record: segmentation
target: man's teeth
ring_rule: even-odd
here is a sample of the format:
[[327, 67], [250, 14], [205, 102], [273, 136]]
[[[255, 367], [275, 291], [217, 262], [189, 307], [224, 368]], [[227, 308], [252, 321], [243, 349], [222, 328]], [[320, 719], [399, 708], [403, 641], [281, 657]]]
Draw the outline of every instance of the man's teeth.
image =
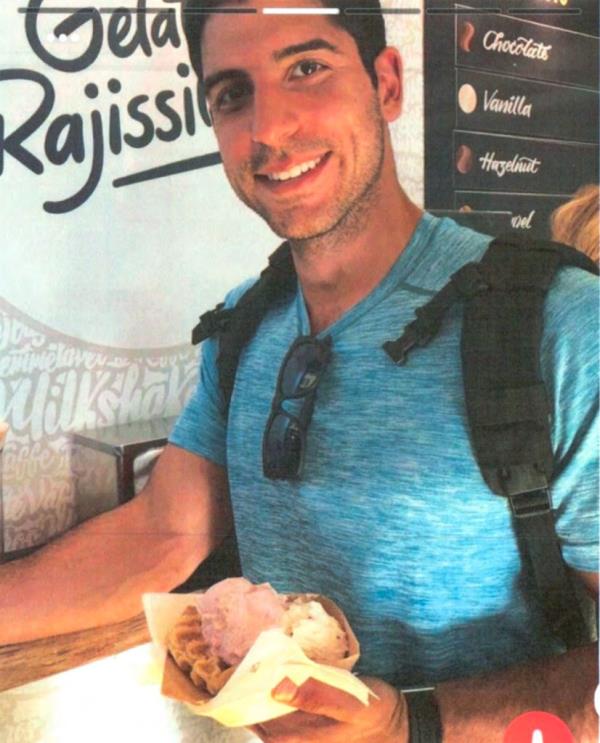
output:
[[308, 171], [313, 169], [318, 165], [322, 158], [320, 158], [306, 162], [294, 167], [287, 171], [283, 171], [278, 173], [269, 174], [268, 179], [272, 181], [285, 181], [299, 176]]

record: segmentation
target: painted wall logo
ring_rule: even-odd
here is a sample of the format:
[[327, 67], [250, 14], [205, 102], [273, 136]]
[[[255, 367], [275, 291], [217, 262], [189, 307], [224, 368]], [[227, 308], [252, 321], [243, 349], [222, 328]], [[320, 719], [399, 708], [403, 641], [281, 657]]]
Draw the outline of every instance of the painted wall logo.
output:
[[[19, 109], [20, 116], [8, 116], [6, 111], [0, 111], [0, 176], [4, 175], [6, 160], [10, 158], [38, 177], [49, 172], [49, 166], [61, 167], [70, 162], [81, 166], [81, 183], [67, 196], [43, 202], [43, 209], [52, 215], [74, 211], [91, 197], [102, 178], [107, 157], [112, 156], [127, 160], [124, 150], [143, 149], [155, 141], [174, 142], [185, 134], [193, 136], [199, 127], [211, 125], [201, 88], [187, 64], [180, 61], [171, 73], [170, 87], [151, 93], [127, 90], [116, 73], [101, 81], [94, 79], [94, 66], [103, 54], [103, 68], [107, 69], [107, 55], [115, 61], [142, 57], [151, 58], [162, 49], [183, 47], [178, 17], [181, 0], [160, 0], [163, 6], [149, 8], [144, 0], [137, 0], [136, 8], [53, 7], [42, 0], [29, 0], [27, 7], [15, 8], [23, 17], [23, 33], [31, 50], [43, 65], [43, 69], [12, 68], [0, 70], [0, 87], [7, 89], [1, 99], [13, 105], [16, 95], [39, 101], [33, 109], [25, 107]], [[123, 175], [112, 181], [116, 188], [221, 162], [217, 152], [210, 153]], [[80, 110], [62, 110], [53, 77], [78, 74], [72, 85], [79, 86]]]
[[0, 506], [3, 512], [4, 534], [0, 536], [0, 550], [13, 551], [43, 542], [78, 522], [78, 477], [94, 478], [94, 471], [75, 472], [72, 445], [67, 433], [79, 429], [89, 429], [175, 415], [189, 396], [195, 383], [197, 364], [196, 352], [188, 347], [138, 352], [76, 344], [72, 339], [55, 333], [24, 317], [0, 299], [0, 416], [10, 421], [10, 428], [0, 461]]

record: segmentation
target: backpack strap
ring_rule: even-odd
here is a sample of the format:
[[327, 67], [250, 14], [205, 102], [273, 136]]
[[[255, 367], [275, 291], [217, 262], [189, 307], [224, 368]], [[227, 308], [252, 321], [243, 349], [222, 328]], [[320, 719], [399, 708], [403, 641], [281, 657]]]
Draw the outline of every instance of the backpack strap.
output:
[[198, 324], [192, 332], [192, 343], [196, 344], [217, 333], [219, 341], [219, 350], [217, 360], [219, 383], [227, 411], [230, 402], [241, 352], [254, 335], [260, 323], [269, 309], [280, 299], [288, 295], [296, 286], [296, 275], [289, 243], [285, 242], [269, 258], [269, 264], [262, 272], [258, 281], [245, 292], [233, 308], [227, 308], [221, 303], [214, 309], [203, 314]]
[[[437, 334], [446, 313], [455, 303], [489, 291], [489, 278], [483, 266], [486, 255], [480, 262], [471, 262], [464, 265], [452, 275], [448, 283], [441, 289], [426, 303], [415, 310], [416, 319], [407, 325], [397, 339], [384, 342], [383, 348], [394, 363], [398, 365], [404, 365], [410, 352], [416, 348], [426, 346]], [[598, 275], [598, 266], [588, 257], [571, 247], [558, 242], [526, 240], [510, 232], [493, 240], [488, 247], [489, 252], [493, 246], [509, 245], [516, 246], [535, 246], [541, 251], [557, 252], [560, 257], [561, 265], [569, 265], [578, 267]], [[501, 270], [505, 269], [501, 260]]]
[[461, 349], [465, 398], [473, 448], [484, 479], [493, 492], [510, 498], [513, 511], [518, 510], [515, 496], [548, 486], [553, 474], [553, 455], [551, 446], [549, 418], [552, 414], [540, 370], [540, 351], [543, 327], [543, 308], [546, 295], [559, 266], [576, 265], [598, 272], [594, 263], [590, 268], [585, 255], [558, 243], [524, 240], [510, 236], [493, 240], [479, 264], [488, 288], [469, 296], [465, 302]]
[[415, 310], [416, 319], [406, 326], [401, 336], [395, 340], [385, 342], [382, 347], [396, 365], [404, 365], [408, 359], [408, 354], [416, 348], [426, 346], [437, 335], [444, 317], [448, 310], [459, 300], [466, 299], [479, 293], [487, 291], [489, 287], [477, 263], [467, 263], [451, 276], [450, 281], [424, 305]]
[[396, 363], [404, 363], [408, 354], [415, 346], [424, 345], [435, 336], [449, 307], [459, 299], [465, 300], [461, 349], [466, 408], [473, 450], [483, 477], [493, 493], [506, 497], [510, 503], [517, 539], [524, 561], [530, 564], [544, 612], [552, 630], [569, 648], [589, 641], [589, 633], [580, 610], [571, 579], [561, 554], [555, 527], [549, 488], [553, 472], [553, 456], [550, 433], [550, 407], [541, 375], [539, 358], [543, 326], [543, 307], [546, 294], [558, 268], [564, 265], [575, 265], [597, 274], [598, 267], [583, 254], [559, 243], [525, 240], [511, 234], [493, 240], [479, 264], [468, 264], [455, 273], [448, 284], [416, 313], [417, 317], [398, 340], [384, 343], [385, 350]]
[[550, 492], [554, 466], [550, 424], [552, 412], [540, 370], [540, 351], [543, 328], [543, 310], [546, 294], [559, 267], [573, 264], [597, 273], [597, 267], [582, 254], [561, 244], [521, 240], [511, 237], [493, 241], [481, 262], [481, 270], [489, 285], [489, 290], [474, 294], [465, 301], [461, 349], [465, 398], [473, 449], [483, 477], [492, 491], [508, 499], [520, 548], [532, 570], [541, 603], [551, 630], [570, 648], [590, 640], [568, 568], [563, 560], [555, 527]]

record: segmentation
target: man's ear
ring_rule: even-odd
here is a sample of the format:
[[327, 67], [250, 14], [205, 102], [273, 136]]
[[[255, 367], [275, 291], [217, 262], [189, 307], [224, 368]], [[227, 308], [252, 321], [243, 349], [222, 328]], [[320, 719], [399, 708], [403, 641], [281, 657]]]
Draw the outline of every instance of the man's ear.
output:
[[392, 122], [401, 114], [403, 98], [403, 82], [402, 78], [403, 70], [402, 59], [398, 50], [393, 47], [386, 47], [379, 54], [374, 63], [378, 84], [377, 93], [383, 117], [388, 122]]

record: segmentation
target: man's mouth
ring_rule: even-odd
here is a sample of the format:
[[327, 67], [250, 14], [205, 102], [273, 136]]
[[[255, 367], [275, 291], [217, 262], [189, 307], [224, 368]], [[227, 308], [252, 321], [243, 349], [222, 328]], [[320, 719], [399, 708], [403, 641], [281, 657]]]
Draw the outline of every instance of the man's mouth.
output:
[[275, 173], [268, 174], [267, 178], [272, 181], [286, 181], [298, 177], [304, 173], [316, 168], [323, 158], [323, 156], [300, 164], [288, 170]]
[[315, 157], [282, 170], [273, 170], [269, 168], [268, 172], [256, 173], [255, 178], [271, 193], [283, 197], [289, 197], [300, 192], [297, 189], [303, 190], [319, 178], [321, 171], [326, 167], [332, 152], [326, 152]]
[[290, 186], [294, 183], [303, 181], [308, 179], [320, 171], [328, 159], [331, 153], [327, 152], [317, 157], [305, 161], [283, 170], [259, 173], [255, 177], [264, 183], [278, 189], [284, 184], [289, 184]]

